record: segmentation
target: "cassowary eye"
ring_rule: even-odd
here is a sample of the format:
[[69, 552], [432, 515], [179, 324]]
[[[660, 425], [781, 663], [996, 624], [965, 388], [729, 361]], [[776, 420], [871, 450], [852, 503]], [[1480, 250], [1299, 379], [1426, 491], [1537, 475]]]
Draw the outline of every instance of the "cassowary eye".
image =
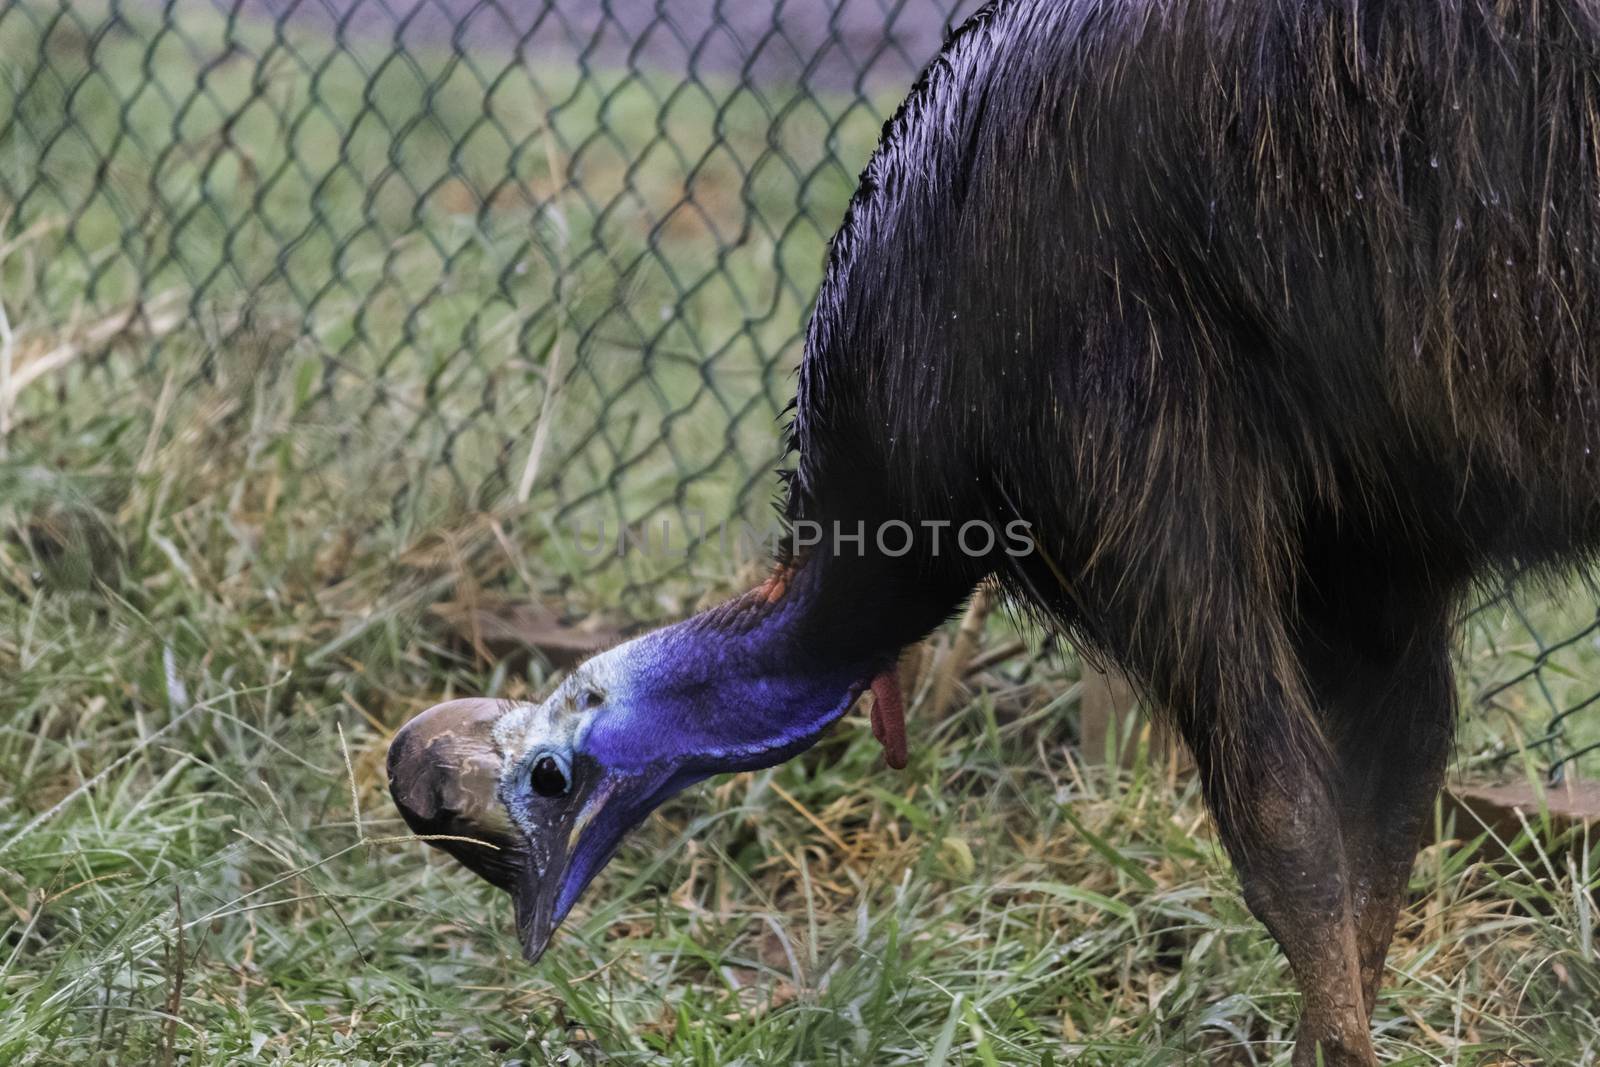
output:
[[535, 761], [530, 774], [530, 783], [534, 792], [543, 797], [552, 798], [564, 795], [568, 787], [568, 783], [560, 765], [553, 757], [546, 755]]

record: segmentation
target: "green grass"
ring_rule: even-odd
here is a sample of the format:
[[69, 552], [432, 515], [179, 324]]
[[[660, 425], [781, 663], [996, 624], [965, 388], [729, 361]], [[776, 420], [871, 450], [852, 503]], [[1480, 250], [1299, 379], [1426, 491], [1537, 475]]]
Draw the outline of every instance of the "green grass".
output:
[[[261, 29], [186, 13], [179, 36], [149, 21], [97, 36], [92, 6], [57, 24], [15, 4], [0, 10], [0, 116], [28, 115], [0, 131], [0, 286], [17, 368], [69, 352], [8, 408], [0, 486], [0, 1061], [28, 1063], [261, 1063], [1132, 1064], [1286, 1062], [1295, 1009], [1287, 968], [1243, 907], [1188, 779], [1146, 759], [1121, 772], [1085, 766], [1074, 752], [1078, 665], [1029, 651], [989, 669], [942, 722], [923, 716], [910, 769], [885, 773], [859, 715], [785, 768], [711, 781], [656, 814], [606, 870], [537, 970], [518, 959], [506, 900], [404, 834], [382, 785], [386, 738], [406, 717], [449, 694], [537, 694], [548, 675], [482, 659], [428, 607], [493, 591], [563, 597], [570, 608], [670, 614], [736, 582], [737, 561], [699, 557], [664, 578], [640, 571], [577, 575], [542, 532], [559, 508], [617, 508], [632, 518], [686, 505], [718, 513], [765, 500], [775, 412], [785, 399], [797, 321], [850, 178], [823, 156], [864, 160], [874, 116], [846, 101], [720, 101], [645, 80], [544, 69], [486, 94], [477, 76], [426, 54], [363, 101], [365, 73], [315, 40], [295, 43], [313, 62], [273, 59], [266, 101], [249, 105], [254, 64], [237, 56], [196, 73], [233, 35], [258, 56], [271, 44]], [[1593, 917], [1599, 853], [1550, 852], [1523, 841], [1517, 865], [1488, 866], [1468, 826], [1423, 853], [1377, 1017], [1381, 1054], [1412, 1064], [1595, 1063], [1600, 1054], [1600, 970]], [[1472, 775], [1538, 772], [1543, 756], [1506, 756], [1600, 683], [1593, 639], [1539, 653], [1594, 617], [1582, 596], [1475, 616], [1463, 646], [1464, 766]], [[746, 205], [733, 178], [685, 178], [719, 136], [727, 157], [774, 168]], [[751, 234], [716, 271], [718, 239], [706, 219], [661, 220], [687, 180], [721, 233], [748, 220]], [[527, 504], [514, 496], [553, 379], [547, 456]], [[96, 329], [138, 303], [147, 319], [110, 343]], [[313, 97], [324, 105], [296, 140], [274, 134]], [[1596, 736], [1600, 712], [1573, 715], [1568, 745]], [[645, 191], [608, 215], [592, 209], [630, 181]], [[356, 131], [340, 155], [315, 124]], [[712, 277], [687, 297], [665, 276]], [[684, 310], [655, 340], [662, 301]], [[830, 143], [822, 117], [850, 114]]]

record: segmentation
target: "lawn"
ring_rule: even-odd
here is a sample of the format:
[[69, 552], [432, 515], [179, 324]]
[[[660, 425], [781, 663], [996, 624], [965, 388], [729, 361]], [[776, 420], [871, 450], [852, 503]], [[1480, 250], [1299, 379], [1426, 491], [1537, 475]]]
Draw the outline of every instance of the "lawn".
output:
[[[1076, 751], [1080, 665], [996, 616], [982, 638], [992, 661], [936, 722], [924, 700], [910, 768], [887, 772], [859, 713], [784, 768], [712, 780], [653, 815], [596, 883], [536, 970], [519, 960], [506, 899], [409, 837], [388, 801], [382, 767], [388, 736], [413, 713], [452, 694], [538, 695], [554, 676], [542, 659], [495, 656], [432, 608], [527, 598], [601, 631], [679, 614], [737, 586], [751, 559], [589, 561], [554, 535], [576, 517], [762, 516], [774, 489], [778, 423], [823, 248], [891, 99], [860, 101], [560, 65], [464, 64], [424, 48], [404, 61], [186, 7], [181, 21], [142, 4], [114, 23], [93, 3], [0, 5], [0, 679], [0, 1061], [26, 1063], [1244, 1064], [1286, 1062], [1296, 1008], [1286, 967], [1243, 905], [1188, 777], [1147, 753], [1112, 770]], [[1473, 826], [1444, 827], [1419, 860], [1377, 1018], [1380, 1055], [1415, 1064], [1600, 1063], [1600, 971], [1594, 913], [1600, 854], [1519, 842], [1512, 863]], [[1564, 718], [1556, 748], [1521, 749], [1600, 688], [1593, 595], [1533, 593], [1472, 615], [1462, 634], [1462, 776], [1542, 776], [1550, 758], [1600, 740], [1600, 710]]]

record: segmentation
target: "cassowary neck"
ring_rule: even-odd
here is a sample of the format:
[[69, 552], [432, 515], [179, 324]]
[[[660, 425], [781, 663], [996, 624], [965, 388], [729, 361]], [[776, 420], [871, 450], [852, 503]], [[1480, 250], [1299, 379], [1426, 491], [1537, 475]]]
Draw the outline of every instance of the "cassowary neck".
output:
[[617, 649], [618, 694], [630, 708], [627, 717], [596, 725], [595, 752], [614, 766], [643, 765], [667, 759], [698, 775], [775, 765], [810, 747], [876, 678], [892, 668], [901, 649], [921, 636], [953, 607], [961, 592], [935, 607], [906, 576], [862, 565], [867, 562], [813, 557], [779, 569], [763, 585], [724, 604]]
[[722, 748], [724, 757], [742, 762], [748, 756], [761, 766], [783, 761], [815, 742], [823, 729], [842, 715], [876, 675], [892, 667], [901, 648], [886, 626], [861, 630], [849, 614], [875, 614], [882, 609], [833, 589], [830, 561], [814, 558], [778, 569], [761, 586], [668, 630], [672, 643], [685, 658], [686, 681], [717, 696], [704, 710], [709, 742]]

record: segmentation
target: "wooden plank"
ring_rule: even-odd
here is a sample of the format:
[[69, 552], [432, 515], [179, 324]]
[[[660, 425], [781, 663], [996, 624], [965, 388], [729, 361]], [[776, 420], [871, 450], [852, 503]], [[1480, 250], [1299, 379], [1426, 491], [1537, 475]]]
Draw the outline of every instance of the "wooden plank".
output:
[[1095, 765], [1108, 764], [1112, 755], [1112, 739], [1123, 736], [1128, 717], [1136, 713], [1131, 689], [1121, 676], [1098, 670], [1084, 662], [1079, 702], [1081, 754], [1085, 762]]
[[1175, 771], [1187, 770], [1189, 765], [1188, 755], [1182, 744], [1165, 729], [1141, 714], [1132, 687], [1120, 673], [1101, 671], [1084, 662], [1079, 705], [1081, 757], [1090, 765], [1106, 765], [1114, 754], [1121, 767], [1132, 766], [1140, 741], [1148, 736], [1150, 761], [1158, 763], [1173, 762]]
[[518, 664], [531, 652], [536, 652], [554, 667], [569, 667], [621, 641], [621, 631], [596, 618], [578, 626], [563, 621], [548, 607], [524, 597], [512, 597], [496, 594], [480, 594], [469, 601], [457, 600], [440, 602], [429, 607], [429, 613], [442, 622], [444, 631], [461, 645], [474, 651], [486, 663], [505, 661]]
[[[1522, 832], [1525, 823], [1536, 831], [1540, 831], [1542, 814], [1548, 812], [1550, 833], [1543, 840], [1556, 842], [1573, 831], [1587, 830], [1589, 841], [1600, 840], [1600, 782], [1571, 781], [1539, 790], [1526, 782], [1491, 785], [1455, 785], [1445, 789], [1444, 798], [1447, 828], [1453, 815], [1455, 837], [1472, 840], [1487, 826], [1502, 841], [1508, 844]], [[1572, 844], [1581, 848], [1585, 834], [1572, 834]]]

